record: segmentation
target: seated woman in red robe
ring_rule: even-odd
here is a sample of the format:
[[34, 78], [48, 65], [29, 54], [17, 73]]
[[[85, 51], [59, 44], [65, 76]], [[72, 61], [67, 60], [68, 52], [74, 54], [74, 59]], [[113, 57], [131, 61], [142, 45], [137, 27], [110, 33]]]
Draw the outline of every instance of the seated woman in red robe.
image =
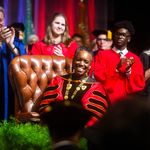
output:
[[90, 126], [94, 124], [97, 120], [101, 119], [106, 112], [109, 106], [109, 100], [100, 82], [97, 82], [93, 79], [88, 76], [88, 73], [91, 66], [92, 56], [92, 51], [84, 46], [80, 46], [76, 51], [73, 61], [73, 73], [67, 75], [61, 76], [57, 76], [53, 78], [51, 82], [48, 86], [44, 93], [41, 101], [36, 103], [35, 102], [35, 107], [34, 107], [37, 112], [41, 114], [47, 111], [51, 102], [56, 101], [71, 101], [80, 104], [84, 108], [92, 112], [93, 116], [87, 125]]
[[75, 41], [71, 41], [71, 39], [69, 35], [67, 19], [64, 15], [65, 14], [59, 13], [55, 13], [52, 17], [49, 24], [47, 28], [47, 32], [45, 37], [44, 40], [37, 42], [33, 45], [31, 52], [31, 55], [52, 55], [65, 56], [71, 58], [73, 58], [75, 51], [78, 46], [76, 42]]

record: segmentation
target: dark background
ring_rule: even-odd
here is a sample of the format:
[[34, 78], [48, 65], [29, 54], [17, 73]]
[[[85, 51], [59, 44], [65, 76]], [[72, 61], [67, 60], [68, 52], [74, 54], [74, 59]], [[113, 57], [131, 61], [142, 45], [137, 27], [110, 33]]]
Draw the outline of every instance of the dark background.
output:
[[135, 34], [133, 38], [130, 46], [135, 53], [140, 54], [142, 50], [150, 48], [150, 6], [149, 1], [143, 0], [136, 1], [132, 0], [114, 0], [113, 2], [114, 12], [113, 16], [114, 18], [113, 22], [120, 20], [128, 20], [132, 21], [133, 24], [135, 28]]

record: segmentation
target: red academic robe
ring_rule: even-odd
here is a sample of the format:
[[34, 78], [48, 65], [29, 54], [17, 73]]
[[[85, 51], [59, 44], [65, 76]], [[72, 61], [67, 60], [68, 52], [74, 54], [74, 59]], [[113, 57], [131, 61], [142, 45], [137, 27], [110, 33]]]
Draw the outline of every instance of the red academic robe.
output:
[[94, 74], [95, 78], [102, 83], [109, 97], [112, 104], [113, 104], [122, 98], [130, 94], [143, 90], [145, 85], [144, 73], [142, 64], [139, 57], [137, 56], [133, 53], [129, 51], [128, 52], [125, 56], [128, 57], [126, 58], [133, 57], [134, 59], [134, 63], [131, 68], [131, 73], [128, 77], [125, 73], [118, 72], [116, 69], [117, 66], [120, 61], [120, 55], [114, 51], [112, 50], [109, 50], [105, 51], [99, 51], [99, 53], [95, 56], [94, 65], [92, 66], [92, 70], [94, 70]]
[[[89, 121], [87, 125], [90, 126], [94, 124], [97, 120], [98, 119], [102, 118], [108, 108], [110, 103], [102, 86], [99, 82], [86, 82], [85, 84], [84, 82], [84, 87], [88, 87], [85, 89], [83, 89], [79, 91], [78, 92], [74, 98], [72, 99], [69, 98], [68, 100], [70, 100], [82, 105], [85, 109], [89, 110], [93, 114], [93, 118]], [[40, 104], [40, 111], [42, 111], [43, 112], [49, 103], [53, 101], [59, 101], [64, 100], [64, 94], [66, 90], [66, 86], [69, 81], [68, 78], [59, 76], [54, 77], [51, 82], [47, 88], [43, 96], [42, 100]], [[77, 82], [71, 81], [72, 87], [70, 90], [70, 94], [69, 97], [71, 97], [72, 96], [74, 91], [76, 88], [81, 82]]]

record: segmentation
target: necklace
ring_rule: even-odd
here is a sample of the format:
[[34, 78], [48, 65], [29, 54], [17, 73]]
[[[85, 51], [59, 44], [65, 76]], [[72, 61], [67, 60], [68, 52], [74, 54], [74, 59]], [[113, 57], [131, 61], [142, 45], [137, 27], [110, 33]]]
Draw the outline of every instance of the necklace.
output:
[[[88, 87], [83, 85], [85, 82], [86, 84], [86, 82], [88, 78], [87, 76], [85, 79], [81, 80], [81, 82], [76, 88], [71, 97], [72, 100], [75, 96], [76, 96], [77, 92], [81, 90], [84, 90]], [[68, 84], [67, 84], [64, 98], [66, 100], [70, 97], [68, 97], [70, 90], [72, 87], [71, 80], [72, 82], [72, 76], [70, 76], [70, 78], [68, 80]]]
[[52, 42], [55, 46], [56, 45], [61, 43], [61, 37], [56, 37], [58, 38], [52, 38]]

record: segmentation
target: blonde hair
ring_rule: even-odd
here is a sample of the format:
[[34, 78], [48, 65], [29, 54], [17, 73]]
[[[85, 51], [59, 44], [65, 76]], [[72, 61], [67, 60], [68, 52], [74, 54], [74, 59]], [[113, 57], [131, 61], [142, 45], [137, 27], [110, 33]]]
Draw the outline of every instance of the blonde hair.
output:
[[5, 19], [5, 15], [4, 8], [0, 6], [0, 12], [2, 12], [4, 16]]
[[65, 15], [61, 13], [54, 13], [54, 14], [50, 20], [49, 24], [47, 28], [46, 36], [44, 38], [44, 42], [49, 45], [52, 44], [52, 23], [55, 19], [56, 17], [61, 16], [65, 19], [65, 30], [63, 34], [61, 36], [61, 43], [62, 41], [65, 45], [69, 44], [70, 40], [69, 31], [67, 19]]

